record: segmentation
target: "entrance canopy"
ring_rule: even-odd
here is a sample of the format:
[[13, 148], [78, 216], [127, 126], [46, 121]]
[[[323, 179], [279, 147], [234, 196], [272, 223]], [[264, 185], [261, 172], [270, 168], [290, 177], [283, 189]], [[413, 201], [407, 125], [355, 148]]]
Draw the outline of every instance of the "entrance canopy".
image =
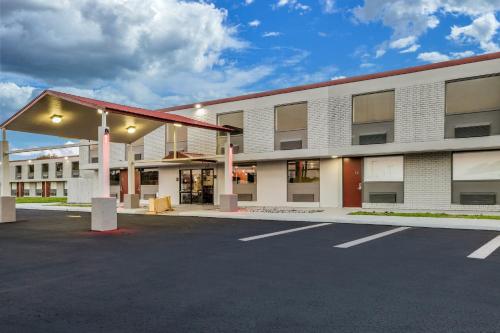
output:
[[45, 90], [31, 102], [3, 123], [0, 127], [9, 130], [56, 136], [75, 139], [98, 140], [98, 133], [97, 129], [101, 124], [102, 115], [98, 112], [107, 112], [107, 125], [110, 130], [110, 138], [112, 142], [123, 143], [132, 143], [165, 123], [173, 123], [182, 126], [195, 127], [226, 132], [231, 132], [231, 129], [173, 114], [122, 105], [49, 90]]

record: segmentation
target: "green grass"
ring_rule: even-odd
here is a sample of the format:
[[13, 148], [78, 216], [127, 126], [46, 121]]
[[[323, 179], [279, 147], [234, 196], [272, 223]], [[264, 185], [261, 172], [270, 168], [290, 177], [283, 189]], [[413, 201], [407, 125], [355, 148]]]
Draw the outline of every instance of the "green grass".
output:
[[73, 203], [54, 203], [47, 206], [57, 206], [74, 207], [92, 207], [92, 205], [91, 204], [87, 204], [81, 203], [83, 204]]
[[443, 218], [456, 218], [479, 219], [491, 219], [500, 220], [500, 215], [483, 215], [481, 214], [477, 215], [457, 214], [435, 213], [414, 213], [410, 212], [406, 213], [400, 212], [377, 212], [373, 211], [371, 212], [365, 211], [359, 211], [355, 212], [352, 212], [348, 215], [359, 215], [382, 216], [389, 216], [412, 217], [420, 217]]
[[68, 202], [66, 197], [19, 197], [17, 198], [16, 199], [16, 203], [53, 203], [57, 202], [60, 203], [64, 203]]

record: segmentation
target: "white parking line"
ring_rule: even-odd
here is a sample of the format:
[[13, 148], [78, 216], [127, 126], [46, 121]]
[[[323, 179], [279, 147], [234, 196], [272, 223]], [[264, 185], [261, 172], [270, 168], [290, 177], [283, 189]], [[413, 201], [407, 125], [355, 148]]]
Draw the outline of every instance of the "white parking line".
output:
[[391, 229], [391, 230], [379, 233], [369, 236], [355, 240], [341, 244], [335, 246], [333, 247], [340, 248], [348, 248], [364, 243], [380, 238], [399, 232], [412, 228], [410, 227], [397, 227], [399, 228]]
[[303, 227], [296, 228], [292, 229], [284, 230], [276, 232], [253, 236], [239, 239], [239, 240], [244, 242], [265, 238], [280, 235], [299, 231], [309, 229], [325, 226], [333, 224], [331, 223], [321, 223], [319, 224], [315, 224]]
[[500, 235], [491, 240], [475, 251], [468, 256], [467, 258], [478, 259], [485, 259], [497, 249], [500, 247]]

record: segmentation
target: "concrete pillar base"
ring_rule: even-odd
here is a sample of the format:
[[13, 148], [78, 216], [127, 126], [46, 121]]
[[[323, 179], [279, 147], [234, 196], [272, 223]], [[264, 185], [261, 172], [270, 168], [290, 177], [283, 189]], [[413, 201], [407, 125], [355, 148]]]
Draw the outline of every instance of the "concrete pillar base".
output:
[[108, 231], [117, 229], [117, 215], [116, 198], [112, 197], [96, 197], [92, 198], [91, 221], [91, 231]]
[[238, 198], [236, 194], [221, 194], [220, 197], [220, 211], [223, 212], [234, 212], [238, 211]]
[[128, 209], [132, 209], [139, 208], [139, 202], [140, 196], [137, 194], [124, 194], [124, 208]]
[[16, 198], [12, 196], [1, 196], [0, 199], [0, 223], [12, 222], [16, 221], [16, 204], [15, 200]]

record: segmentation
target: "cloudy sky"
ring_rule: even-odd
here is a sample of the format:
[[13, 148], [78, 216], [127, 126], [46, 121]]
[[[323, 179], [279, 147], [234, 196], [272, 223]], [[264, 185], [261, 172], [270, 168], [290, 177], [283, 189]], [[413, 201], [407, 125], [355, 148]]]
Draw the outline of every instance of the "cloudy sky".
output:
[[[290, 86], [481, 54], [500, 50], [500, 0], [370, 0], [352, 1], [330, 0], [227, 0], [207, 1], [145, 0], [0, 0], [0, 117], [4, 120], [44, 89], [48, 88], [111, 101], [154, 109], [177, 104]], [[66, 140], [22, 134], [9, 133], [11, 145], [16, 148], [60, 143]]]

